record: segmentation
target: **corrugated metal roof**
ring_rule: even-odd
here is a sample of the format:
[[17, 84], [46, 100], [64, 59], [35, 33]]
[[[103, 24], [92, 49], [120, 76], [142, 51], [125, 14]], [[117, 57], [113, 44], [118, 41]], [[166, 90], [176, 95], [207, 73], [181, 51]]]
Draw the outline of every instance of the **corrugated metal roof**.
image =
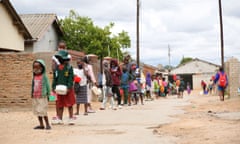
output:
[[57, 21], [57, 17], [56, 14], [20, 14], [20, 16], [22, 20], [26, 26], [27, 28], [30, 32], [34, 39], [41, 39], [41, 38], [50, 26], [56, 21]]

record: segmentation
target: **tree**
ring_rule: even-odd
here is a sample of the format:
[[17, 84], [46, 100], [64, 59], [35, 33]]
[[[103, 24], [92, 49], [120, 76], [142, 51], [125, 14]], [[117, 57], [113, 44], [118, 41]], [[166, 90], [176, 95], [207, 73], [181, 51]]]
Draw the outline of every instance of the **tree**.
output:
[[186, 63], [193, 60], [191, 59], [193, 58], [188, 57], [184, 58], [186, 57], [183, 57], [182, 60], [181, 60], [179, 65], [181, 65]]
[[[130, 44], [131, 42], [127, 32], [123, 31], [117, 35], [113, 35], [111, 31], [115, 24], [111, 22], [111, 23], [103, 28], [94, 25], [93, 21], [90, 18], [86, 17], [82, 17], [77, 13], [73, 10], [70, 10], [69, 14], [70, 15], [60, 21], [60, 23], [65, 34], [63, 38], [66, 42], [68, 49], [76, 50], [79, 51], [83, 51], [86, 53], [92, 53], [97, 55], [100, 59], [106, 56], [115, 57], [122, 59], [123, 54], [121, 50], [121, 48], [130, 48]], [[109, 52], [110, 50], [110, 54], [109, 56]]]

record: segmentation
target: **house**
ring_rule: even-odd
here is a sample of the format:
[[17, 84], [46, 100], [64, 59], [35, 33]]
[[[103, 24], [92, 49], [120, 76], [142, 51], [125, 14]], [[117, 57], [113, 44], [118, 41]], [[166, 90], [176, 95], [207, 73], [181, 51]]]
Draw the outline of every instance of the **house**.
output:
[[25, 26], [21, 19], [12, 5], [9, 1], [10, 0], [0, 0], [0, 20], [1, 18], [0, 27], [0, 52], [11, 51], [24, 51], [24, 42], [32, 39], [32, 37], [28, 30]]
[[60, 27], [59, 22], [56, 15], [54, 14], [20, 14], [20, 16], [23, 22], [26, 26], [29, 31], [33, 37], [32, 43], [31, 41], [26, 41], [25, 50], [25, 51], [32, 52], [49, 52], [54, 51], [57, 49], [57, 45], [59, 40], [63, 35], [63, 32]]
[[193, 89], [201, 89], [201, 80], [203, 80], [207, 82], [208, 83], [212, 77], [213, 76], [215, 75], [218, 70], [220, 66], [197, 58], [194, 59], [184, 64], [180, 65], [174, 69], [170, 72], [169, 80], [172, 81], [173, 78], [172, 77], [173, 75], [177, 75], [181, 77], [185, 82], [185, 83], [189, 82]]

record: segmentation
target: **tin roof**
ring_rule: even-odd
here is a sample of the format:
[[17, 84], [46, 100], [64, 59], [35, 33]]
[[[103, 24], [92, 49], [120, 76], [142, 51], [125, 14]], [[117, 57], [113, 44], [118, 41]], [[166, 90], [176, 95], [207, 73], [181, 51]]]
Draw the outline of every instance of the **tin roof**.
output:
[[57, 18], [56, 14], [20, 14], [20, 16], [23, 22], [26, 26], [28, 30], [29, 30], [34, 39], [37, 40], [41, 39], [42, 37], [52, 24], [53, 24], [57, 31], [62, 37], [63, 33], [59, 25], [59, 22]]

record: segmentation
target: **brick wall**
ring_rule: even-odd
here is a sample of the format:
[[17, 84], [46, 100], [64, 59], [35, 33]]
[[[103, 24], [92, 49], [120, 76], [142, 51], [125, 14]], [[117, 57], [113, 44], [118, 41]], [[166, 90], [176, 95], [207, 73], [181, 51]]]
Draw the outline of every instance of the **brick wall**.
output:
[[232, 58], [228, 60], [225, 64], [225, 70], [227, 74], [229, 82], [229, 85], [227, 91], [230, 97], [234, 97], [239, 95], [238, 90], [238, 89], [240, 86], [240, 63], [237, 58]]
[[0, 54], [0, 102], [0, 106], [5, 105], [25, 105], [30, 103], [30, 93], [32, 74], [32, 63], [35, 58], [34, 55], [28, 53], [18, 54], [15, 53], [11, 54]]
[[[32, 70], [32, 64], [34, 60], [38, 59], [42, 59], [45, 61], [47, 70], [47, 74], [50, 81], [51, 83], [52, 81], [51, 59], [52, 55], [56, 52], [44, 52], [40, 53], [0, 53], [0, 107], [7, 106], [31, 106], [31, 92]], [[93, 63], [93, 68], [95, 73], [96, 79], [99, 67], [99, 63], [97, 57], [98, 56], [91, 56], [91, 60]], [[70, 52], [70, 54], [74, 57], [71, 63], [75, 68], [76, 66], [76, 61], [78, 56], [82, 56], [82, 53], [74, 52], [76, 53]]]

